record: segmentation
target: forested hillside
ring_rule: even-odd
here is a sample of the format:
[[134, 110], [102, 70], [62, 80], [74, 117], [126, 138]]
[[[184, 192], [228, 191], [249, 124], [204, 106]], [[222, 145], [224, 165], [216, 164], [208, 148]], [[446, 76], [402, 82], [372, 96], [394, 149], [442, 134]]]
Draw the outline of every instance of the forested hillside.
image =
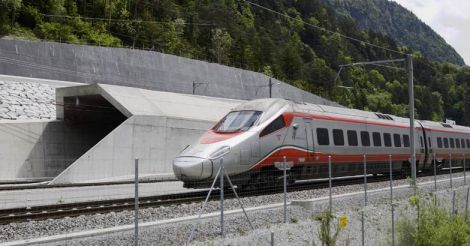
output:
[[[142, 48], [259, 71], [290, 83], [311, 92], [337, 101], [345, 106], [406, 116], [408, 103], [406, 74], [402, 71], [379, 67], [351, 67], [343, 70], [335, 80], [339, 65], [352, 62], [396, 58], [403, 58], [400, 54], [373, 47], [363, 42], [350, 41], [337, 34], [331, 34], [304, 24], [310, 24], [331, 30], [393, 50], [400, 50], [405, 53], [414, 52], [400, 46], [392, 39], [381, 34], [360, 29], [352, 19], [337, 14], [317, 0], [259, 0], [254, 2], [294, 18], [289, 19], [241, 1], [230, 0], [58, 0], [3, 0], [0, 7], [1, 35], [70, 43]], [[453, 119], [462, 124], [470, 125], [470, 74], [470, 68], [438, 63], [415, 53], [415, 73], [417, 118], [434, 120]]]
[[367, 30], [369, 29], [389, 36], [395, 40], [400, 44], [421, 52], [427, 57], [433, 60], [452, 63], [458, 65], [464, 65], [463, 59], [444, 39], [428, 26], [420, 20], [411, 12], [394, 1], [386, 0], [321, 0], [333, 9], [338, 14], [353, 18], [360, 27]]

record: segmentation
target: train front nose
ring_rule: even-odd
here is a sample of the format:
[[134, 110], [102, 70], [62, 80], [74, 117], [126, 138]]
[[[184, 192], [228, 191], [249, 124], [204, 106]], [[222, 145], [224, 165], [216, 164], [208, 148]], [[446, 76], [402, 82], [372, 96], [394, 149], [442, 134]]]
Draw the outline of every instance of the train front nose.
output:
[[206, 179], [212, 176], [212, 163], [209, 159], [196, 157], [177, 157], [173, 163], [173, 169], [176, 176], [179, 180], [186, 181], [198, 181]]

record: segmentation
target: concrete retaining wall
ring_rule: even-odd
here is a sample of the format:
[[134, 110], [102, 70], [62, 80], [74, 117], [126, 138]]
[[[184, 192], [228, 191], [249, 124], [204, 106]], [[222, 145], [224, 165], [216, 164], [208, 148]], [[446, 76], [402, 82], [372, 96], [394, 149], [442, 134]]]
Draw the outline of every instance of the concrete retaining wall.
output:
[[[195, 94], [217, 97], [247, 100], [257, 98], [264, 98], [269, 96], [268, 77], [263, 74], [216, 64], [169, 55], [156, 52], [116, 48], [109, 48], [46, 42], [34, 42], [0, 39], [0, 74], [16, 75], [21, 76], [89, 83], [99, 83], [128, 86], [147, 89], [192, 94], [193, 88], [193, 82], [202, 83], [197, 86]], [[272, 96], [289, 99], [298, 102], [306, 102], [331, 105], [337, 104], [296, 88], [283, 82], [273, 79]]]
[[61, 174], [54, 179], [51, 184], [77, 183], [90, 182], [102, 182], [132, 180], [134, 171], [134, 158], [139, 158], [139, 173], [142, 178], [156, 178], [160, 179], [173, 178], [174, 176], [171, 165], [173, 158], [189, 144], [197, 139], [209, 128], [215, 123], [213, 122], [196, 120], [180, 119], [156, 116], [132, 116], [114, 130], [77, 160]]
[[68, 166], [95, 144], [99, 140], [92, 129], [88, 129], [84, 131], [76, 127], [72, 128], [63, 122], [55, 121], [48, 121], [24, 122], [18, 121], [0, 123], [0, 180], [5, 181], [31, 180], [54, 177], [60, 173]]

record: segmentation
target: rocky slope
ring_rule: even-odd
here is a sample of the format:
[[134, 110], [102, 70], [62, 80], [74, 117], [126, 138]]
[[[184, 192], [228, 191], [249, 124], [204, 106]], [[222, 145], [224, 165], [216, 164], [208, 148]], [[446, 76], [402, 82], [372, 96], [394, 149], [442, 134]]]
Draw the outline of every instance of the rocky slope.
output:
[[0, 120], [33, 119], [55, 119], [55, 89], [46, 84], [36, 83], [21, 82], [1, 81], [0, 79]]

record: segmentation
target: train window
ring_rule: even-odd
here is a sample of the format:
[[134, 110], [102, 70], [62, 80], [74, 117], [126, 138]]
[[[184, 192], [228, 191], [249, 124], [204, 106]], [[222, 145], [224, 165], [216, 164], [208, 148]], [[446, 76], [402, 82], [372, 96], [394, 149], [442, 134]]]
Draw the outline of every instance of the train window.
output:
[[394, 146], [397, 147], [401, 147], [401, 139], [400, 134], [393, 134], [394, 142]]
[[374, 146], [378, 146], [378, 147], [382, 146], [380, 133], [378, 132], [373, 132], [372, 134], [373, 142]]
[[466, 147], [469, 148], [470, 148], [470, 140], [468, 139], [466, 139]]
[[[423, 142], [423, 138], [424, 137], [420, 136], [420, 147], [423, 148], [424, 143]], [[405, 147], [407, 147], [406, 145]]]
[[333, 137], [334, 145], [339, 146], [344, 146], [344, 137], [343, 130], [339, 129], [333, 129]]
[[358, 143], [357, 132], [353, 130], [348, 130], [347, 132], [348, 142], [349, 146], [358, 146]]
[[329, 138], [328, 129], [324, 128], [318, 128], [316, 129], [317, 135], [317, 140], [319, 145], [329, 145], [330, 143]]
[[387, 147], [391, 147], [392, 145], [391, 137], [390, 133], [385, 133], [383, 134], [384, 140], [384, 145]]
[[456, 148], [460, 148], [460, 139], [456, 138], [455, 140]]
[[455, 148], [454, 138], [449, 138], [450, 142], [450, 146], [451, 148]]
[[276, 131], [285, 127], [286, 125], [282, 115], [277, 118], [260, 132], [260, 137], [262, 137]]
[[464, 139], [461, 139], [461, 147], [464, 148], [465, 148], [465, 143]]
[[429, 136], [428, 138], [428, 142], [429, 148], [432, 148], [431, 138]]
[[369, 132], [365, 131], [361, 131], [360, 133], [362, 146], [370, 146], [370, 139]]
[[439, 137], [438, 136], [437, 141], [438, 148], [442, 148], [442, 139], [443, 138]]
[[444, 148], [449, 148], [449, 143], [448, 138], [443, 138], [444, 140]]
[[[403, 146], [405, 147], [409, 147], [410, 145], [410, 140], [409, 135], [405, 135], [407, 134], [403, 135]], [[421, 139], [422, 141], [422, 138]]]
[[223, 118], [213, 129], [214, 131], [219, 132], [238, 132], [245, 131], [252, 127], [258, 119], [262, 113], [261, 111], [232, 111]]

